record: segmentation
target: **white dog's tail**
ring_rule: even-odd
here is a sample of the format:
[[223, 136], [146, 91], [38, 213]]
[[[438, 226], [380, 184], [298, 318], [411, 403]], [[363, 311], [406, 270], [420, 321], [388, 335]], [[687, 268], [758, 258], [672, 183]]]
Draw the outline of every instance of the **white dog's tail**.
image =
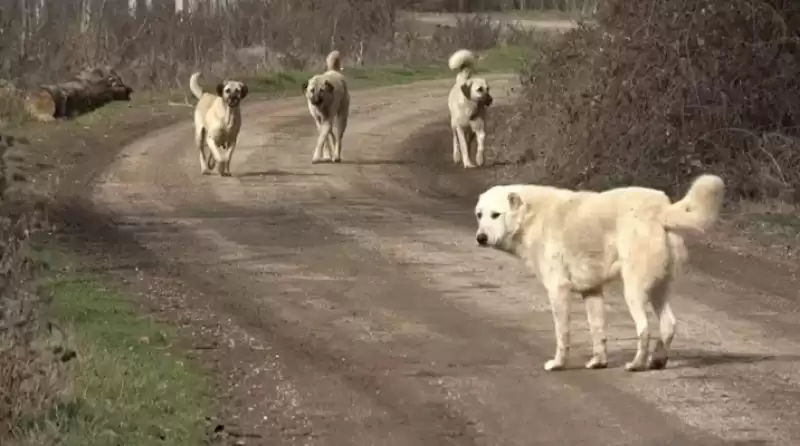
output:
[[192, 93], [198, 100], [202, 98], [203, 94], [203, 91], [199, 84], [198, 80], [200, 76], [200, 72], [196, 72], [191, 75], [189, 82], [189, 88]]
[[705, 174], [695, 179], [683, 199], [668, 206], [662, 215], [662, 222], [667, 229], [678, 230], [690, 230], [703, 232], [709, 228], [718, 220], [724, 196], [724, 182], [720, 176]]
[[451, 55], [448, 61], [448, 65], [451, 70], [458, 71], [457, 81], [462, 82], [470, 78], [474, 70], [476, 58], [472, 51], [465, 49], [460, 49]]
[[337, 71], [341, 72], [342, 70], [341, 62], [341, 58], [340, 54], [338, 50], [335, 50], [330, 52], [326, 58], [326, 67], [328, 71]]

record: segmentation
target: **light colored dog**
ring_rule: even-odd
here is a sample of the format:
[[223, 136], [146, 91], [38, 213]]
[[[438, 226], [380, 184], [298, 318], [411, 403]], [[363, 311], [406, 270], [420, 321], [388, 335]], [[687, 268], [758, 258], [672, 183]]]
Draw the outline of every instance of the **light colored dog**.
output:
[[485, 79], [473, 76], [475, 61], [474, 53], [465, 49], [461, 49], [452, 54], [449, 59], [448, 63], [450, 70], [458, 70], [455, 83], [451, 89], [448, 98], [448, 105], [450, 113], [453, 136], [453, 162], [457, 164], [463, 161], [464, 168], [471, 168], [475, 167], [469, 156], [469, 149], [473, 140], [477, 140], [477, 148], [475, 163], [481, 167], [484, 163], [485, 137], [485, 124], [487, 108], [492, 104], [493, 99], [490, 93], [490, 87]]
[[[198, 82], [201, 73], [197, 72], [190, 77], [189, 87], [192, 93], [198, 100], [194, 113], [195, 135], [195, 143], [200, 153], [201, 173], [208, 174], [214, 169], [215, 164], [219, 164], [219, 173], [223, 176], [230, 176], [230, 165], [236, 146], [242, 122], [240, 103], [248, 94], [248, 86], [240, 81], [225, 80], [216, 86], [216, 94], [204, 93]], [[204, 147], [207, 143], [211, 153], [206, 159]]]
[[[723, 179], [713, 175], [702, 175], [695, 179], [684, 198], [674, 204], [662, 191], [640, 187], [623, 187], [600, 192], [578, 191], [535, 185], [505, 185], [492, 187], [480, 195], [475, 210], [479, 228], [476, 235], [476, 243], [510, 253], [520, 258], [539, 278], [547, 291], [553, 314], [557, 348], [554, 358], [544, 364], [547, 371], [565, 368], [570, 346], [570, 300], [572, 292], [581, 295], [584, 301], [593, 345], [593, 356], [585, 368], [603, 368], [607, 366], [603, 288], [609, 282], [621, 278], [626, 302], [636, 327], [638, 342], [635, 358], [624, 366], [628, 370], [661, 369], [666, 366], [676, 321], [668, 301], [671, 283], [678, 270], [689, 259], [683, 236], [688, 232], [704, 232], [718, 220], [724, 193]], [[648, 362], [650, 331], [646, 310], [649, 302], [660, 323], [660, 337]]]
[[332, 51], [326, 58], [326, 72], [312, 77], [307, 81], [303, 83], [302, 88], [307, 101], [310, 113], [314, 119], [318, 130], [318, 138], [312, 158], [312, 163], [333, 161], [337, 163], [341, 161], [342, 139], [347, 126], [349, 113], [350, 97], [345, 76], [343, 76], [339, 51]]

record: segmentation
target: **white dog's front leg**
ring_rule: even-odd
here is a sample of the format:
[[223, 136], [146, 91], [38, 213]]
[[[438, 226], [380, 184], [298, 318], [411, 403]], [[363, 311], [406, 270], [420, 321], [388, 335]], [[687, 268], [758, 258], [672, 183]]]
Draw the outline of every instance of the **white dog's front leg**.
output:
[[476, 165], [483, 166], [485, 160], [484, 155], [485, 143], [485, 139], [486, 135], [484, 129], [480, 129], [475, 132], [477, 141]]
[[224, 161], [221, 152], [221, 148], [217, 144], [213, 137], [207, 137], [206, 141], [209, 147], [218, 167], [220, 174], [222, 174]]
[[475, 166], [471, 161], [469, 156], [466, 136], [463, 127], [459, 126], [456, 129], [459, 146], [464, 168], [474, 168]]
[[317, 142], [312, 159], [312, 163], [316, 163], [320, 162], [321, 157], [323, 148], [330, 133], [331, 129], [330, 123], [326, 122], [322, 122], [319, 126], [319, 133]]
[[548, 289], [548, 296], [550, 301], [554, 322], [554, 326], [556, 338], [556, 351], [553, 359], [547, 361], [544, 366], [546, 371], [562, 370], [565, 367], [569, 352], [570, 344], [570, 290], [566, 287], [559, 285]]
[[586, 364], [586, 369], [595, 369], [606, 368], [608, 364], [607, 357], [607, 340], [604, 332], [605, 320], [605, 315], [604, 300], [602, 290], [597, 292], [587, 293], [583, 295], [587, 318], [591, 336], [593, 348], [593, 356]]
[[231, 176], [230, 165], [232, 161], [233, 155], [236, 148], [236, 141], [231, 142], [227, 152], [225, 161], [224, 162], [224, 168], [221, 167], [221, 175], [226, 176]]
[[335, 154], [336, 140], [333, 131], [330, 131], [328, 136], [324, 145], [323, 144], [322, 159], [323, 161], [328, 162], [333, 158], [335, 158]]
[[344, 132], [342, 128], [342, 123], [338, 123], [333, 134], [335, 134], [334, 142], [333, 157], [333, 162], [337, 163], [341, 162], [342, 141]]
[[208, 166], [206, 161], [206, 157], [204, 147], [204, 130], [201, 128], [195, 131], [195, 143], [199, 153], [201, 168], [201, 174], [205, 175], [211, 172]]

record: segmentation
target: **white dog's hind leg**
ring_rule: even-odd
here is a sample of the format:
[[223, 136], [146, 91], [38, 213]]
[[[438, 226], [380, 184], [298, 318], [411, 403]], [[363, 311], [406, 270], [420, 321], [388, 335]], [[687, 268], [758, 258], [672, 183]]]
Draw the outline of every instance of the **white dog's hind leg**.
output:
[[195, 130], [195, 142], [196, 146], [199, 151], [200, 162], [201, 168], [201, 174], [205, 175], [211, 172], [208, 166], [206, 161], [206, 157], [204, 147], [205, 142], [204, 141], [205, 137], [204, 134], [205, 132], [203, 128], [200, 128]]
[[337, 117], [337, 122], [332, 133], [335, 135], [335, 139], [333, 153], [333, 162], [337, 163], [341, 161], [342, 143], [346, 121], [339, 117]]
[[336, 145], [335, 138], [333, 130], [328, 136], [322, 150], [322, 161], [328, 162], [335, 158], [335, 149]]
[[670, 289], [670, 285], [668, 280], [663, 280], [660, 284], [656, 285], [650, 292], [651, 303], [655, 314], [659, 321], [660, 329], [660, 338], [656, 343], [648, 367], [650, 369], [664, 369], [667, 365], [670, 347], [674, 337], [676, 320], [668, 301]]
[[467, 144], [467, 141], [464, 129], [459, 126], [456, 128], [457, 138], [458, 136], [459, 147], [463, 163], [464, 168], [474, 168], [475, 166], [470, 159], [468, 151], [469, 148]]
[[569, 288], [559, 285], [548, 289], [548, 296], [550, 301], [554, 322], [554, 326], [556, 337], [556, 351], [553, 359], [547, 361], [544, 366], [545, 371], [553, 371], [563, 369], [566, 365], [570, 347], [570, 302], [571, 294]]
[[624, 284], [624, 296], [630, 313], [634, 321], [637, 334], [637, 350], [634, 359], [625, 365], [625, 369], [629, 371], [637, 371], [646, 370], [650, 336], [650, 328], [647, 316], [646, 305], [648, 300], [648, 296], [638, 277], [632, 274], [629, 266], [627, 275], [624, 269], [622, 276]]
[[475, 131], [476, 138], [477, 142], [476, 163], [479, 166], [483, 166], [485, 161], [484, 155], [485, 145], [485, 139], [486, 135], [484, 129], [480, 129]]
[[605, 320], [605, 314], [604, 301], [602, 291], [588, 293], [583, 295], [592, 342], [593, 356], [586, 364], [586, 369], [595, 369], [606, 368], [608, 364], [607, 357], [607, 340], [604, 332]]
[[458, 136], [456, 128], [452, 128], [453, 140], [453, 150], [452, 154], [453, 164], [457, 164], [461, 163], [461, 154], [459, 148], [459, 143]]

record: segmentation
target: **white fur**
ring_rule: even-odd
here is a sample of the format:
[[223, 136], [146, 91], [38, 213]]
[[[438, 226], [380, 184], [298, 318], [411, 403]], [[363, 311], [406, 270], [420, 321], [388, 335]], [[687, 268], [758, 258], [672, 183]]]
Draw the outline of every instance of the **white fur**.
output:
[[[641, 187], [622, 187], [601, 192], [577, 191], [545, 186], [515, 184], [492, 187], [480, 195], [475, 210], [478, 223], [476, 238], [480, 245], [492, 247], [520, 257], [546, 288], [553, 312], [557, 346], [554, 358], [545, 363], [546, 371], [565, 368], [569, 349], [570, 296], [574, 293], [581, 295], [585, 302], [593, 346], [593, 357], [586, 365], [587, 369], [607, 367], [603, 289], [608, 282], [621, 278], [626, 302], [636, 326], [638, 342], [636, 355], [625, 367], [631, 371], [665, 367], [674, 333], [675, 319], [668, 301], [670, 286], [678, 269], [687, 261], [688, 253], [681, 231], [705, 231], [718, 220], [724, 193], [723, 179], [713, 175], [701, 175], [696, 179], [683, 199], [673, 204], [662, 191]], [[660, 337], [648, 363], [649, 327], [646, 310], [649, 303], [659, 320]]]
[[345, 76], [343, 75], [339, 52], [333, 50], [326, 58], [326, 72], [312, 77], [302, 85], [310, 113], [314, 119], [318, 130], [318, 137], [312, 158], [312, 163], [325, 162], [341, 162], [342, 140], [348, 121], [350, 97]]
[[[462, 161], [465, 168], [473, 168], [476, 164], [480, 166], [484, 164], [485, 139], [486, 135], [485, 129], [486, 111], [493, 101], [488, 83], [484, 78], [474, 77], [475, 54], [469, 50], [461, 49], [452, 54], [448, 61], [449, 69], [458, 71], [455, 82], [448, 95], [448, 106], [450, 113], [453, 138], [453, 162], [457, 164]], [[474, 138], [477, 143], [477, 148], [474, 164], [470, 158], [469, 148]]]

